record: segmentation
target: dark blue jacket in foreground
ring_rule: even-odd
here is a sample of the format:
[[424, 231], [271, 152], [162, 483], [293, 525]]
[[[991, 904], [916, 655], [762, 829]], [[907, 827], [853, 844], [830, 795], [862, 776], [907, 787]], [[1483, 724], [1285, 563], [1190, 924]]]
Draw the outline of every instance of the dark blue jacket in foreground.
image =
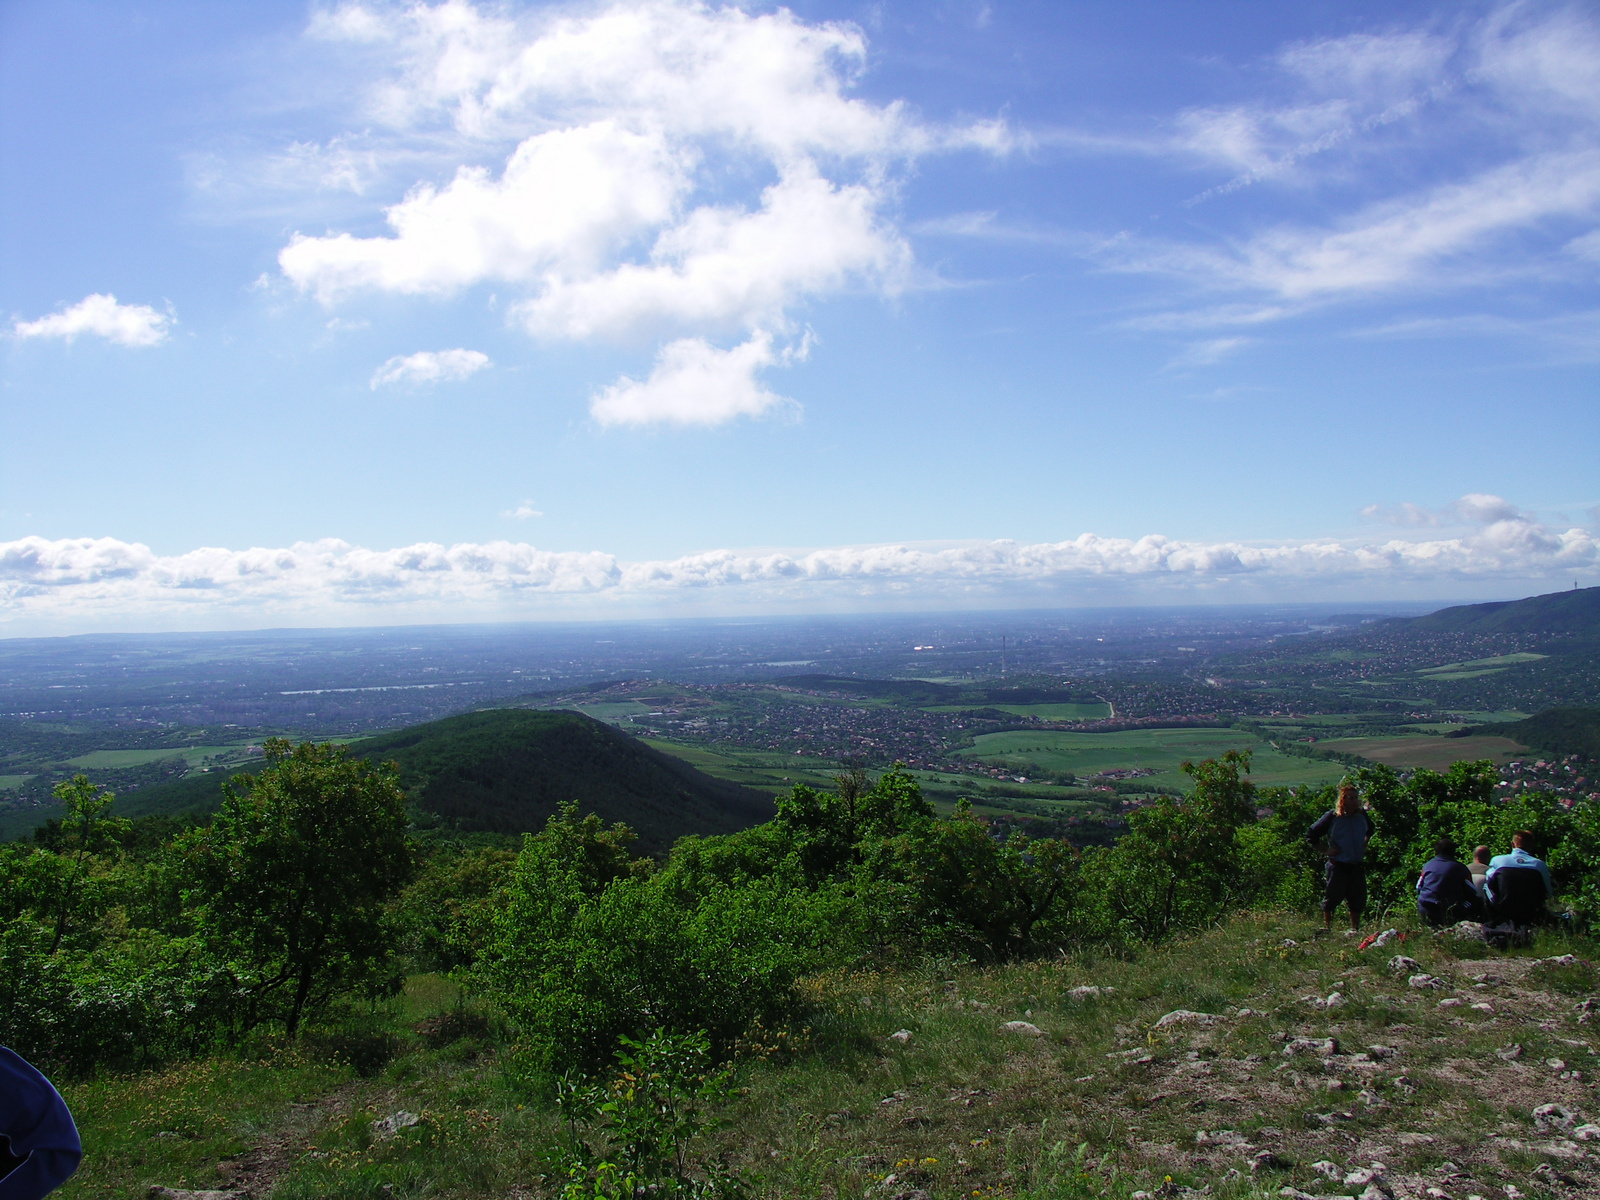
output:
[[0, 1046], [0, 1135], [9, 1139], [11, 1157], [23, 1161], [0, 1180], [0, 1200], [39, 1200], [59, 1186], [76, 1170], [81, 1156], [81, 1143], [67, 1107], [55, 1089], [37, 1069], [9, 1049]]
[[1417, 886], [1418, 901], [1428, 904], [1476, 906], [1478, 899], [1469, 867], [1452, 859], [1436, 857], [1424, 864]]

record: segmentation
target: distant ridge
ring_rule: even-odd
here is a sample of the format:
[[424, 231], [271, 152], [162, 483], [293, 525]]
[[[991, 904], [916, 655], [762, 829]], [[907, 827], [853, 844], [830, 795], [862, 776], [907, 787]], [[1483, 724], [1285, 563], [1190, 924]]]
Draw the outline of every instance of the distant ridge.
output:
[[[710, 776], [599, 721], [577, 712], [498, 709], [453, 716], [351, 743], [351, 757], [397, 762], [407, 795], [417, 808], [461, 829], [515, 834], [539, 830], [563, 801], [576, 801], [581, 813], [595, 813], [607, 822], [624, 821], [639, 835], [638, 849], [658, 853], [684, 834], [726, 834], [770, 819], [775, 807], [766, 795]], [[214, 773], [141, 789], [118, 801], [117, 815], [135, 816], [215, 811], [226, 774]]]
[[1485, 735], [1507, 737], [1525, 746], [1555, 754], [1579, 754], [1600, 759], [1600, 708], [1566, 707], [1547, 710], [1522, 721], [1481, 725], [1459, 731], [1450, 736]]
[[1428, 615], [1396, 622], [1408, 631], [1450, 633], [1519, 633], [1600, 636], [1600, 586], [1546, 594], [1518, 600], [1449, 607]]

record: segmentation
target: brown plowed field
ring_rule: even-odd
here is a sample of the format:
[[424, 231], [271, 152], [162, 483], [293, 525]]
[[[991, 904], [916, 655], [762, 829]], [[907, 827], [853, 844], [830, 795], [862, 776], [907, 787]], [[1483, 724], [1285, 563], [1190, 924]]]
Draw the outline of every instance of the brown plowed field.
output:
[[1317, 743], [1318, 748], [1354, 754], [1395, 767], [1420, 767], [1445, 772], [1455, 761], [1487, 759], [1500, 764], [1516, 756], [1528, 753], [1528, 749], [1508, 738], [1491, 736], [1456, 738], [1424, 736], [1407, 736], [1394, 738], [1356, 738], [1331, 740]]

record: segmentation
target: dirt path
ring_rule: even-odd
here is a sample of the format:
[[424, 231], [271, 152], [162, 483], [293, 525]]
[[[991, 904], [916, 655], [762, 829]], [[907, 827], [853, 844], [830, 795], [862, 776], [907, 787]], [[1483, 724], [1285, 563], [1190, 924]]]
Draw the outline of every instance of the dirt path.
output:
[[313, 1135], [331, 1120], [344, 1115], [359, 1104], [367, 1102], [368, 1080], [354, 1080], [314, 1102], [291, 1104], [286, 1121], [276, 1130], [242, 1153], [219, 1162], [218, 1171], [227, 1190], [247, 1200], [265, 1200], [280, 1177], [292, 1167], [308, 1149]]

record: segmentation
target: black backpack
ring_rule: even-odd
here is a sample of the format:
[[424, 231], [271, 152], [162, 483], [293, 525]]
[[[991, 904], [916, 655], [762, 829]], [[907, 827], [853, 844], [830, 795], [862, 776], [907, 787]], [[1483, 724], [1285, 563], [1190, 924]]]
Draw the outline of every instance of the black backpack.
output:
[[1487, 882], [1490, 918], [1497, 924], [1530, 925], [1547, 921], [1549, 916], [1545, 906], [1547, 893], [1543, 875], [1536, 869], [1529, 867], [1505, 867], [1497, 870]]

